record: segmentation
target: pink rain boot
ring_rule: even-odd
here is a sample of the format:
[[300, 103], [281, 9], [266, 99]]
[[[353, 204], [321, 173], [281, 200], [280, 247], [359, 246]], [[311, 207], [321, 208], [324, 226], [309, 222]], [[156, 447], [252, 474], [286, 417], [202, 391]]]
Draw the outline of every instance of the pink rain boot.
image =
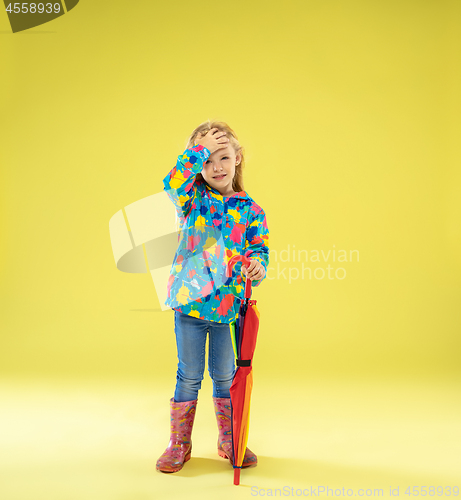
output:
[[171, 426], [170, 441], [168, 447], [158, 460], [156, 466], [157, 471], [170, 473], [180, 471], [183, 466], [191, 457], [191, 434], [196, 410], [197, 400], [182, 402], [174, 402], [174, 398], [170, 398], [170, 416]]
[[[230, 398], [217, 398], [213, 397], [215, 412], [219, 429], [218, 446], [218, 455], [224, 458], [228, 458], [231, 464], [233, 465], [232, 435], [231, 424], [231, 413]], [[257, 464], [257, 456], [247, 448], [246, 449], [242, 467], [244, 468], [258, 465]]]

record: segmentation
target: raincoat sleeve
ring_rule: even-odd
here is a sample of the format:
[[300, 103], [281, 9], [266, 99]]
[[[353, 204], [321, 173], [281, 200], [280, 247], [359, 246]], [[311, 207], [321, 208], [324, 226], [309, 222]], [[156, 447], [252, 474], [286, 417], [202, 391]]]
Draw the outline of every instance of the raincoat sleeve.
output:
[[175, 166], [163, 180], [164, 188], [168, 196], [174, 204], [179, 218], [183, 221], [191, 209], [196, 193], [195, 177], [197, 173], [200, 173], [205, 162], [212, 153], [202, 145], [197, 145], [189, 149], [186, 149], [183, 154], [179, 155]]
[[252, 287], [259, 286], [263, 280], [267, 277], [267, 271], [269, 263], [269, 231], [264, 210], [262, 210], [256, 215], [255, 219], [251, 222], [246, 231], [246, 236], [245, 247], [242, 254], [244, 254], [249, 250], [253, 251], [249, 256], [250, 259], [259, 261], [265, 269], [266, 273], [264, 277], [260, 280], [253, 280]]

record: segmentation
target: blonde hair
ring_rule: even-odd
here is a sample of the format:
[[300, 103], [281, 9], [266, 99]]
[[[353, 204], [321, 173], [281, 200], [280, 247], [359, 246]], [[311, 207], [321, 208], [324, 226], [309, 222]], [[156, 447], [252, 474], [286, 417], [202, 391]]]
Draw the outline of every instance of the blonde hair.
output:
[[[245, 164], [244, 155], [244, 149], [239, 142], [237, 136], [227, 123], [220, 121], [212, 120], [208, 120], [200, 124], [191, 134], [187, 142], [186, 149], [190, 149], [195, 145], [195, 141], [199, 133], [201, 133], [202, 137], [210, 130], [214, 128], [224, 132], [229, 139], [229, 143], [233, 148], [236, 154], [241, 153], [241, 160], [239, 164], [235, 166], [235, 174], [232, 183], [232, 189], [236, 192], [240, 192], [244, 190], [243, 175], [243, 169]], [[205, 181], [201, 173], [195, 175], [197, 180]]]

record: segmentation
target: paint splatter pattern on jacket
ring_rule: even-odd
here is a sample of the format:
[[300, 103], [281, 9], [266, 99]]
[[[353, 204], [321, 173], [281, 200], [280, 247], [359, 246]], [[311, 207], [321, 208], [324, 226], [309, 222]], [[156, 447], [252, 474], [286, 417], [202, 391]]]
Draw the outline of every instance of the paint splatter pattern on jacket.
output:
[[[243, 296], [245, 282], [242, 277], [241, 262], [235, 263], [232, 278], [225, 275], [228, 260], [235, 255], [244, 255], [247, 250], [251, 250], [250, 259], [258, 260], [264, 267], [266, 271], [269, 263], [269, 233], [265, 213], [244, 190], [229, 197], [224, 197], [215, 189], [202, 180], [196, 179], [196, 174], [200, 173], [211, 152], [200, 144], [184, 151], [178, 158], [176, 165], [163, 180], [165, 191], [174, 204], [180, 223], [181, 229], [178, 235], [178, 246], [168, 279], [166, 305], [185, 314], [202, 319], [224, 323], [229, 323], [235, 319]], [[260, 285], [263, 280], [253, 281], [253, 287]]]

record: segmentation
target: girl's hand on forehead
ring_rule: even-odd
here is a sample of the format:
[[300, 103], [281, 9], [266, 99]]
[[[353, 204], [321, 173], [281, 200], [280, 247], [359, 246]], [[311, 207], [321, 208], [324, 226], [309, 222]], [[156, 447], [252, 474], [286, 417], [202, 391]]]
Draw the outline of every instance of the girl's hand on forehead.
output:
[[261, 280], [265, 275], [265, 269], [259, 261], [250, 258], [250, 263], [247, 270], [246, 266], [242, 264], [241, 268], [246, 277], [252, 280]]
[[204, 136], [199, 132], [195, 139], [195, 145], [199, 144], [207, 148], [212, 154], [219, 149], [225, 148], [229, 143], [229, 138], [226, 137], [226, 133], [217, 129], [218, 128], [211, 128]]

